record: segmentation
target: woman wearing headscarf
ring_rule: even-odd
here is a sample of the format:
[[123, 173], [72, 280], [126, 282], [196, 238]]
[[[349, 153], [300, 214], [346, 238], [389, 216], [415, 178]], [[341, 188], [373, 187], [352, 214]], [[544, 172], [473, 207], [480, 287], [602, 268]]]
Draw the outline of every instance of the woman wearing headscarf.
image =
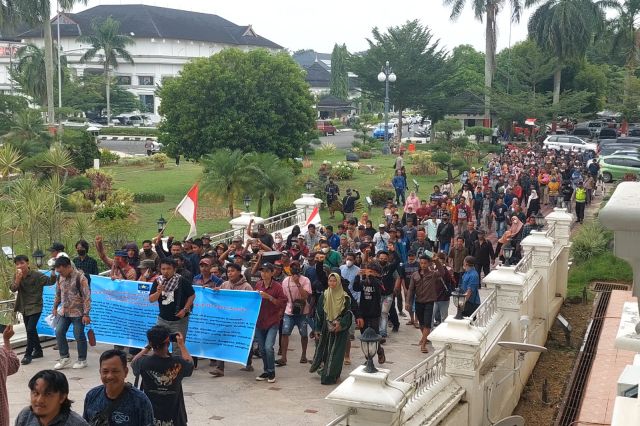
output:
[[320, 296], [317, 307], [314, 327], [317, 340], [317, 345], [310, 371], [312, 373], [317, 371], [321, 377], [321, 384], [335, 384], [340, 376], [342, 369], [347, 342], [349, 338], [349, 329], [354, 319], [350, 311], [351, 298], [345, 291], [341, 283], [341, 276], [336, 273], [331, 273], [328, 278], [328, 287]]
[[[415, 192], [416, 191], [411, 191], [409, 196], [406, 200], [404, 207], [404, 210], [407, 211], [408, 207], [412, 205], [413, 211], [413, 212], [417, 212], [417, 211], [420, 206], [420, 200], [417, 196]], [[414, 225], [416, 224], [414, 221]]]
[[291, 248], [293, 242], [297, 242], [297, 236], [300, 235], [301, 231], [299, 226], [295, 225], [292, 229], [290, 235], [287, 237], [286, 246], [287, 249]]
[[540, 201], [536, 190], [534, 189], [533, 188], [527, 202], [527, 217], [529, 217], [536, 214], [540, 211]]

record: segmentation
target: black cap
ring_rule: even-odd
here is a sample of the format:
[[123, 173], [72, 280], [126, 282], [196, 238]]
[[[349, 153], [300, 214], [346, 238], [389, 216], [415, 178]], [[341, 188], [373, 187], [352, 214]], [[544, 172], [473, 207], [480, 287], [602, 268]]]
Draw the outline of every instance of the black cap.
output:
[[62, 243], [58, 242], [54, 242], [50, 248], [48, 249], [50, 252], [54, 251], [63, 252], [65, 249], [64, 245]]
[[275, 270], [275, 266], [272, 263], [266, 262], [260, 266], [260, 270], [268, 269], [269, 270], [273, 272]]
[[408, 252], [408, 256], [415, 256], [417, 255], [417, 251], [415, 250], [411, 250]]

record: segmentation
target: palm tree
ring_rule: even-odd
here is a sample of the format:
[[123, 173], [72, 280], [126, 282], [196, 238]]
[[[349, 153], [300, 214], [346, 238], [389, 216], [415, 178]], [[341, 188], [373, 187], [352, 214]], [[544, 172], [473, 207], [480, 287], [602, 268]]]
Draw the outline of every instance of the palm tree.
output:
[[247, 171], [255, 173], [256, 179], [254, 180], [256, 185], [255, 187], [258, 197], [257, 215], [261, 217], [262, 209], [262, 201], [266, 197], [269, 202], [269, 216], [273, 215], [275, 200], [279, 197], [284, 195], [291, 189], [294, 176], [290, 167], [282, 162], [278, 157], [271, 153], [251, 153], [246, 156], [249, 162]]
[[125, 47], [135, 43], [132, 37], [120, 34], [120, 23], [111, 17], [109, 17], [100, 23], [94, 21], [91, 26], [93, 34], [80, 36], [77, 41], [90, 44], [92, 47], [84, 53], [80, 60], [81, 64], [93, 59], [98, 56], [99, 61], [103, 66], [105, 78], [107, 110], [107, 122], [111, 123], [110, 94], [110, 68], [117, 69], [119, 64], [119, 58], [131, 64], [135, 63], [130, 54]]
[[10, 174], [20, 171], [19, 164], [22, 158], [19, 151], [15, 148], [8, 144], [4, 144], [0, 149], [0, 180], [10, 176]]
[[637, 23], [640, 16], [640, 0], [625, 0], [623, 4], [615, 4], [613, 7], [619, 15], [610, 22], [613, 35], [612, 42], [612, 53], [619, 52], [623, 54], [625, 58], [625, 78], [623, 99], [626, 103], [628, 96], [631, 79], [638, 67], [640, 62], [640, 29]]
[[[16, 61], [13, 66], [9, 71], [11, 79], [17, 83], [20, 87], [20, 91], [26, 95], [32, 98], [35, 103], [42, 106], [46, 106], [48, 97], [46, 81], [41, 78], [46, 72], [46, 56], [44, 48], [40, 48], [34, 44], [28, 44], [19, 48], [16, 53]], [[57, 68], [57, 59], [58, 49], [56, 49], [54, 54], [55, 70], [54, 70], [56, 76], [59, 71]], [[66, 66], [66, 57], [60, 57], [62, 71], [63, 73]]]
[[[52, 125], [55, 121], [54, 104], [54, 91], [53, 87], [54, 73], [53, 41], [52, 37], [50, 16], [51, 16], [51, 0], [6, 0], [14, 5], [15, 15], [24, 22], [29, 24], [42, 26], [44, 42], [45, 62], [45, 76], [47, 99], [47, 123]], [[71, 10], [75, 4], [81, 3], [86, 4], [88, 0], [57, 0], [61, 10], [66, 11]]]
[[203, 189], [212, 191], [219, 194], [224, 195], [228, 203], [229, 215], [232, 219], [234, 216], [234, 202], [242, 194], [247, 191], [250, 186], [255, 184], [254, 176], [246, 170], [251, 162], [247, 155], [238, 150], [222, 149], [203, 158]]
[[[497, 16], [506, 0], [469, 0], [475, 16], [480, 21], [485, 20], [485, 121], [490, 120], [490, 93], [492, 86], [492, 82], [496, 69]], [[450, 19], [456, 19], [461, 13], [467, 1], [465, 0], [443, 0], [444, 5], [451, 7]], [[523, 0], [509, 0], [512, 10], [512, 14], [511, 18], [513, 22], [519, 22], [523, 6]]]
[[544, 50], [552, 54], [556, 60], [554, 75], [553, 105], [557, 105], [560, 99], [561, 77], [562, 70], [567, 61], [583, 57], [595, 34], [603, 29], [605, 21], [604, 10], [611, 3], [605, 2], [594, 2], [590, 0], [527, 0], [526, 5], [527, 7], [544, 2], [533, 14], [530, 18], [528, 25], [529, 36]]

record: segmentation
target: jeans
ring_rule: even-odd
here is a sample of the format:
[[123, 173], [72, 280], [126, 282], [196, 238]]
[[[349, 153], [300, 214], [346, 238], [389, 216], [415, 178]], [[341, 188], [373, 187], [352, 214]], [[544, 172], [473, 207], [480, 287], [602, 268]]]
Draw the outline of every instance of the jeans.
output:
[[396, 204], [400, 205], [404, 205], [405, 201], [405, 190], [396, 188], [395, 190], [396, 196]]
[[264, 373], [275, 374], [275, 360], [274, 347], [279, 325], [275, 325], [267, 329], [263, 329], [255, 328], [255, 340], [258, 342], [264, 366]]
[[496, 221], [496, 233], [498, 238], [502, 237], [506, 230], [506, 223], [503, 219], [503, 221]]
[[449, 300], [444, 301], [437, 301], [434, 303], [433, 320], [433, 325], [434, 327], [438, 325], [443, 322], [448, 317]]
[[84, 331], [84, 325], [82, 322], [82, 317], [74, 317], [58, 316], [58, 321], [56, 329], [56, 339], [59, 350], [60, 358], [69, 358], [69, 348], [66, 336], [66, 334], [71, 324], [73, 324], [74, 337], [77, 343], [78, 357], [78, 361], [85, 361], [87, 357], [87, 340]]
[[394, 298], [393, 294], [389, 294], [391, 295], [382, 296], [382, 310], [380, 323], [379, 330], [379, 334], [383, 337], [387, 337], [387, 328], [389, 319], [391, 319], [392, 324], [395, 326], [399, 326], [399, 321], [398, 317], [397, 312], [393, 303]]
[[[178, 321], [168, 321], [158, 316], [157, 325], [162, 325], [168, 327], [171, 333], [180, 332], [185, 340], [186, 341], [188, 329], [188, 324], [189, 318], [190, 317], [186, 316]], [[172, 344], [172, 354], [176, 356], [181, 356], [181, 351], [177, 344]]]
[[31, 357], [35, 353], [42, 352], [42, 348], [40, 344], [39, 337], [36, 327], [41, 315], [41, 311], [35, 314], [23, 316], [23, 319], [26, 331], [27, 337], [27, 345], [25, 353], [25, 357]]

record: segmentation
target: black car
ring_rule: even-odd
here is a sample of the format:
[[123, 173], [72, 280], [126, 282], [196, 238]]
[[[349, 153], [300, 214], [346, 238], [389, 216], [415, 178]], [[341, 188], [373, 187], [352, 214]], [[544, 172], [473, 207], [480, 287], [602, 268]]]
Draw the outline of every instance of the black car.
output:
[[635, 137], [640, 137], [640, 128], [633, 128], [629, 130], [628, 135], [628, 136]]
[[573, 129], [572, 135], [581, 137], [587, 139], [585, 138], [589, 138], [593, 135], [590, 129], [585, 127], [578, 127]]
[[618, 137], [618, 134], [615, 128], [602, 128], [600, 131], [599, 135], [599, 139], [613, 139]]

